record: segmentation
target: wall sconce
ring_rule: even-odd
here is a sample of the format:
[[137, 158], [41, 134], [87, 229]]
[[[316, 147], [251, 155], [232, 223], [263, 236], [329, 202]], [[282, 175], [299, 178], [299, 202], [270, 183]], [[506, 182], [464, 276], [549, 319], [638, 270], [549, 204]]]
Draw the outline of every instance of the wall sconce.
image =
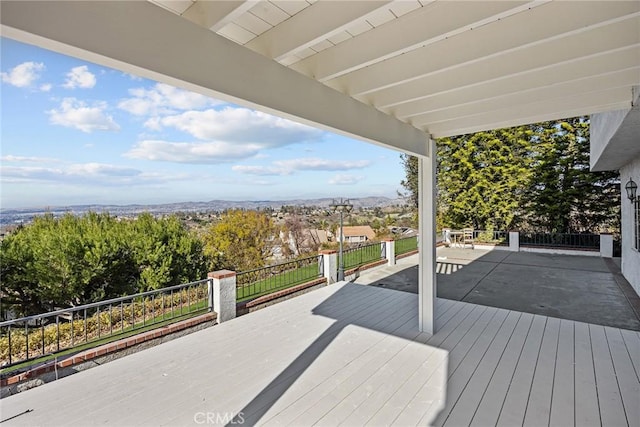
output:
[[638, 185], [630, 178], [628, 182], [626, 183], [625, 187], [626, 193], [627, 191], [627, 196], [632, 203], [636, 198]]

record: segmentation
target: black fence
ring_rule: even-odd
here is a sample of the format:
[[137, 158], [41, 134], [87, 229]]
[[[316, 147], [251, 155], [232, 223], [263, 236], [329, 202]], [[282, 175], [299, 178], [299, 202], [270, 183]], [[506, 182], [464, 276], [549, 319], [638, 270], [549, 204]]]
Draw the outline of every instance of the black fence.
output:
[[519, 237], [521, 246], [544, 247], [550, 247], [576, 249], [595, 250], [600, 250], [600, 234], [594, 234], [560, 233], [542, 233], [522, 232], [521, 230]]

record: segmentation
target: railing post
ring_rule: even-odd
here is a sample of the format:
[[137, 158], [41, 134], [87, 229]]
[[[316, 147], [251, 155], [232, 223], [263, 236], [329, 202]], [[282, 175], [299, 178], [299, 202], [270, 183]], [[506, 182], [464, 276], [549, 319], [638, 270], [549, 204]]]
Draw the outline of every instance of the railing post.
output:
[[236, 317], [236, 272], [228, 270], [222, 270], [208, 273], [208, 278], [211, 279], [213, 287], [213, 304], [214, 310], [217, 314], [217, 323], [221, 323], [225, 321], [230, 320]]
[[600, 256], [604, 258], [613, 258], [613, 235], [609, 233], [601, 233], [600, 236]]
[[208, 308], [209, 312], [215, 311], [214, 304], [214, 295], [213, 297], [214, 291], [213, 278], [208, 277], [207, 283], [208, 293]]
[[519, 252], [520, 248], [519, 235], [519, 231], [509, 231], [509, 249], [510, 251]]
[[386, 253], [387, 265], [391, 266], [396, 264], [395, 253], [395, 241], [392, 239], [388, 239], [381, 243], [386, 246]]
[[323, 250], [319, 252], [323, 257], [323, 264], [324, 276], [327, 280], [327, 284], [334, 284], [337, 280], [337, 251], [333, 250]]

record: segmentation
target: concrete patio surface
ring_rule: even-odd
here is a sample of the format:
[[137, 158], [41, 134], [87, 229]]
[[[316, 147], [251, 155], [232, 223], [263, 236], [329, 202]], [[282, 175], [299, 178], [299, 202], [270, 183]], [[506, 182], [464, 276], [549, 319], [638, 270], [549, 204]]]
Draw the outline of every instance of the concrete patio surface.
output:
[[[437, 253], [437, 293], [438, 297], [559, 318], [640, 331], [639, 304], [640, 299], [631, 300], [626, 297], [611, 268], [619, 268], [615, 262], [606, 263], [601, 257], [550, 254], [496, 250], [448, 248], [438, 248]], [[414, 255], [400, 260], [393, 266], [387, 266], [366, 272], [356, 279], [355, 283], [418, 293], [418, 256]]]

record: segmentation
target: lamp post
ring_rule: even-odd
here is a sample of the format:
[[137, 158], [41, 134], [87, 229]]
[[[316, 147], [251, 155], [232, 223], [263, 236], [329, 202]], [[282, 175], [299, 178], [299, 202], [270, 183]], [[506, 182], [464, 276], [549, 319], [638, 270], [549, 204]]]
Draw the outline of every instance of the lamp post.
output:
[[340, 216], [340, 229], [339, 252], [339, 258], [338, 281], [344, 280], [344, 270], [343, 247], [343, 241], [344, 237], [343, 232], [343, 216], [344, 212], [349, 213], [353, 207], [349, 199], [344, 199], [340, 198], [339, 200], [333, 199], [330, 206], [334, 212], [339, 212]]
[[630, 178], [628, 182], [626, 183], [625, 188], [625, 189], [627, 193], [627, 197], [631, 200], [632, 204], [636, 197], [638, 185]]

